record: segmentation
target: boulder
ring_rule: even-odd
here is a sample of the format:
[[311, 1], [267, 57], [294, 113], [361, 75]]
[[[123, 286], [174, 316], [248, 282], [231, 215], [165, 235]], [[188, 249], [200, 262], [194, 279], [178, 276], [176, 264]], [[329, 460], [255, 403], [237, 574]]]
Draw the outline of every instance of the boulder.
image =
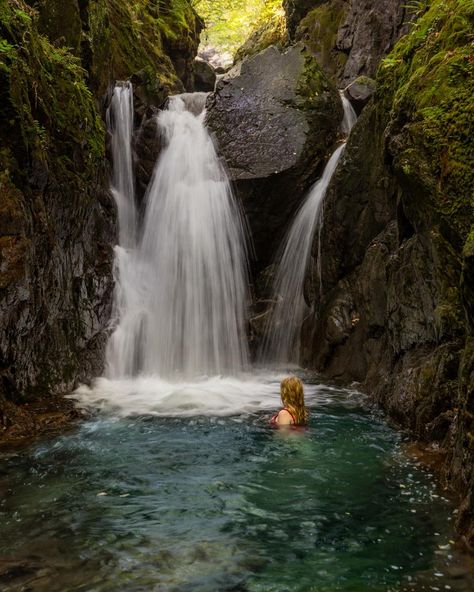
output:
[[200, 92], [211, 92], [214, 90], [216, 81], [216, 73], [211, 64], [201, 58], [197, 57], [194, 62], [194, 90]]
[[234, 67], [217, 85], [216, 91], [208, 100], [207, 125], [214, 134], [238, 196], [241, 201], [248, 220], [256, 256], [255, 268], [260, 270], [268, 264], [274, 255], [293, 215], [311, 185], [319, 175], [338, 137], [342, 113], [341, 100], [335, 88], [328, 80], [310, 54], [299, 45], [284, 52], [272, 46]]
[[375, 93], [376, 89], [376, 81], [366, 76], [360, 76], [346, 87], [344, 91], [346, 96], [354, 107], [355, 111], [359, 114]]

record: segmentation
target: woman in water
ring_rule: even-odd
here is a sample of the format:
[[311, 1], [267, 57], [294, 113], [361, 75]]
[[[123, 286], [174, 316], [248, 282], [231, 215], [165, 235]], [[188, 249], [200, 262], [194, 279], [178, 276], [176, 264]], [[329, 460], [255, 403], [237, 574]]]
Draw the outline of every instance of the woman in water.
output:
[[272, 418], [270, 424], [276, 426], [289, 426], [293, 425], [298, 426], [305, 425], [308, 418], [308, 413], [304, 401], [304, 394], [303, 385], [300, 379], [294, 376], [282, 379], [280, 395], [284, 407], [276, 414]]

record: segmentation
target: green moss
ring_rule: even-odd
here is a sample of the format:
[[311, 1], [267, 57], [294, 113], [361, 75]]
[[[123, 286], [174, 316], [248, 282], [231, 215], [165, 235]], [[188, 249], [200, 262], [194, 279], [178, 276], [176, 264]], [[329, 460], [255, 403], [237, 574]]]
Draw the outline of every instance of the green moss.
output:
[[301, 22], [296, 32], [296, 38], [305, 42], [310, 50], [317, 56], [320, 63], [325, 70], [335, 75], [338, 69], [342, 68], [347, 60], [347, 54], [336, 49], [336, 44], [338, 32], [347, 13], [348, 5], [344, 0], [337, 0], [337, 1], [321, 5], [311, 10]]
[[177, 43], [182, 51], [185, 46], [194, 44], [200, 29], [199, 20], [189, 0], [162, 0], [158, 3], [147, 0], [136, 0], [132, 2], [125, 0], [90, 0], [87, 15], [87, 21], [84, 25], [86, 39], [91, 57], [90, 70], [92, 86], [99, 96], [105, 93], [111, 80], [128, 79], [133, 75], [146, 73], [148, 88], [164, 87], [169, 91], [182, 91], [183, 88], [169, 56], [171, 47]]
[[64, 0], [37, 0], [35, 4], [39, 14], [39, 18], [38, 22], [39, 32], [45, 35], [55, 46], [69, 48], [75, 55], [80, 56], [82, 29], [78, 0], [69, 0], [65, 3]]
[[92, 85], [100, 96], [105, 92], [111, 79], [127, 79], [133, 74], [147, 69], [154, 72], [153, 77], [163, 85], [173, 88], [180, 87], [176, 74], [169, 58], [163, 51], [163, 31], [168, 32], [169, 27], [165, 25], [166, 21], [149, 7], [149, 3], [142, 0], [132, 3], [122, 0], [96, 0], [90, 2], [89, 6], [87, 35], [92, 54], [91, 75]]
[[468, 235], [464, 245], [463, 252], [464, 257], [474, 257], [474, 224], [473, 224]]
[[450, 226], [455, 226], [461, 240], [465, 239], [470, 229], [474, 204], [474, 155], [473, 126], [474, 100], [472, 92], [474, 85], [474, 65], [472, 43], [472, 32], [474, 28], [474, 0], [435, 0], [413, 26], [412, 31], [399, 42], [393, 52], [383, 61], [378, 74], [379, 97], [390, 111], [395, 127], [403, 126], [405, 136], [414, 148], [411, 154], [407, 151], [400, 157], [405, 168], [418, 169], [414, 161], [424, 157], [432, 183], [433, 203], [439, 216], [449, 219]]
[[297, 92], [300, 96], [306, 108], [311, 108], [315, 103], [320, 95], [333, 89], [333, 88], [323, 71], [314, 57], [309, 54], [306, 54], [304, 67], [297, 86]]
[[16, 147], [21, 153], [54, 169], [57, 179], [66, 178], [72, 180], [79, 176], [87, 178], [95, 175], [97, 168], [102, 163], [105, 150], [105, 135], [103, 126], [95, 106], [95, 101], [86, 83], [86, 74], [77, 58], [64, 49], [53, 46], [48, 39], [38, 33], [38, 14], [21, 0], [0, 0], [0, 37], [3, 41], [2, 46], [7, 50], [0, 53], [0, 74], [2, 105], [0, 115], [7, 125], [2, 128], [7, 137], [19, 129], [22, 137], [16, 140]]

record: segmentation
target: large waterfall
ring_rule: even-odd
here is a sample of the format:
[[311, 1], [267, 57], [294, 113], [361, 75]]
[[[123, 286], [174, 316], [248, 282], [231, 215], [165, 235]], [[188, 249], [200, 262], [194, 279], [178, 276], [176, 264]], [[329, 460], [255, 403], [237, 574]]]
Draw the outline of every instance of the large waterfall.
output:
[[[276, 269], [272, 290], [275, 305], [266, 324], [264, 337], [261, 348], [261, 356], [264, 362], [285, 363], [298, 363], [300, 352], [300, 335], [304, 317], [308, 309], [304, 296], [304, 284], [313, 243], [316, 233], [320, 234], [322, 226], [322, 210], [325, 194], [345, 148], [345, 142], [335, 150], [327, 164], [320, 180], [315, 183], [296, 215], [295, 219], [289, 229], [277, 258]], [[344, 112], [341, 128], [343, 134], [348, 135], [356, 120], [356, 115], [348, 99], [341, 93]], [[318, 260], [319, 282], [321, 281], [320, 267], [321, 259], [319, 246]]]
[[[137, 218], [133, 196], [130, 148], [132, 111], [131, 87], [122, 87], [115, 90], [110, 115], [114, 164], [114, 193], [119, 211], [120, 244], [116, 249], [116, 303], [115, 328], [110, 340], [107, 355], [107, 373], [110, 378], [124, 378], [146, 374], [169, 378], [180, 378], [214, 374], [233, 374], [246, 367], [248, 359], [245, 326], [248, 281], [244, 230], [240, 211], [233, 197], [229, 183], [204, 124], [204, 95], [180, 95], [170, 98], [168, 110], [159, 113], [158, 123], [164, 146], [145, 197], [145, 210], [141, 226], [138, 230], [136, 245], [130, 238], [130, 227]], [[133, 203], [134, 213], [129, 212]]]

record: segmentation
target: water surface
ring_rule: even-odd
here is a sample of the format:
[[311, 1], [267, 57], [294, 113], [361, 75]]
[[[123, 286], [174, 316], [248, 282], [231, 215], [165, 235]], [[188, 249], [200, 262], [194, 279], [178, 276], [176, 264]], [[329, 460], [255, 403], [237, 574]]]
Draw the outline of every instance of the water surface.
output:
[[122, 383], [102, 381], [92, 390], [84, 389], [78, 394], [81, 404], [102, 409], [74, 432], [0, 458], [0, 490], [3, 494], [0, 509], [0, 570], [3, 565], [24, 565], [0, 581], [1, 590], [65, 591], [276, 592], [354, 592], [400, 590], [472, 590], [472, 582], [461, 567], [451, 541], [452, 507], [428, 471], [404, 455], [399, 436], [363, 406], [360, 395], [322, 384], [306, 385], [311, 417], [308, 429], [284, 433], [268, 428], [268, 416], [278, 403], [277, 377], [251, 376], [244, 380], [212, 379], [179, 386], [154, 379]]

